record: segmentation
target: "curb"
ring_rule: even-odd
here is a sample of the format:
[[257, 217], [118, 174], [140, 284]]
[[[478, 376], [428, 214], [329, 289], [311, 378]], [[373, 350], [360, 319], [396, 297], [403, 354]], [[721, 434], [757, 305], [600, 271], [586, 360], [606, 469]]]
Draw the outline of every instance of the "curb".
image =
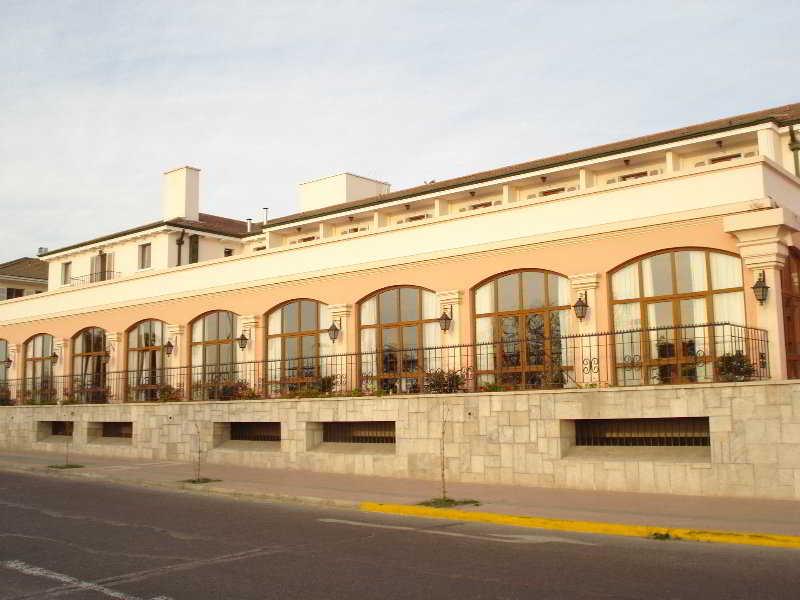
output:
[[454, 509], [442, 509], [408, 505], [362, 502], [358, 509], [364, 512], [389, 514], [427, 518], [476, 522], [518, 527], [630, 537], [649, 538], [667, 535], [672, 538], [683, 540], [727, 544], [800, 549], [800, 536], [761, 533], [702, 530], [653, 526], [559, 519], [513, 515]]

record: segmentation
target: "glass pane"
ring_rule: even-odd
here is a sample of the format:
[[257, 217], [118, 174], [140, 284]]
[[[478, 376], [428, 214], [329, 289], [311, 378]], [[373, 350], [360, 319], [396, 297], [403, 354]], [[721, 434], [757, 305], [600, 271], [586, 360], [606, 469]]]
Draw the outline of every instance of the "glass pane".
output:
[[518, 340], [521, 338], [520, 331], [520, 321], [518, 317], [514, 316], [512, 317], [500, 317], [498, 320], [500, 331], [500, 338], [504, 342], [501, 347], [502, 353], [502, 366], [506, 367], [521, 366], [521, 345]]
[[519, 290], [520, 278], [520, 274], [512, 274], [500, 278], [496, 281], [498, 297], [498, 310], [502, 311], [519, 310], [520, 306]]
[[377, 299], [374, 297], [362, 303], [360, 311], [361, 311], [360, 318], [361, 325], [376, 325], [376, 305]]
[[675, 263], [676, 273], [677, 293], [686, 293], [703, 291], [707, 291], [706, 254], [702, 251], [681, 251], [675, 253]]
[[223, 365], [229, 365], [235, 362], [235, 348], [238, 348], [238, 346], [236, 347], [232, 344], [220, 344], [219, 347], [219, 363]]
[[314, 331], [319, 329], [317, 320], [318, 318], [318, 308], [316, 302], [303, 300], [305, 301], [301, 301], [301, 309], [300, 326], [302, 331]]
[[483, 314], [495, 312], [494, 292], [495, 286], [495, 282], [490, 282], [476, 289], [475, 294], [475, 310], [476, 314]]
[[426, 290], [421, 290], [423, 311], [422, 319], [438, 319], [441, 313], [439, 310], [438, 301], [436, 294]]
[[[708, 354], [708, 346], [707, 342], [710, 334], [709, 328], [705, 327], [682, 327], [680, 330], [680, 336], [682, 341], [681, 348], [681, 352], [682, 356], [696, 356], [701, 357]], [[706, 301], [704, 297], [700, 299], [692, 299], [680, 301], [680, 317], [682, 325], [703, 324], [708, 321], [706, 311]]]
[[400, 321], [410, 321], [419, 320], [420, 316], [420, 297], [419, 290], [414, 288], [401, 288], [400, 293]]
[[681, 325], [704, 324], [708, 322], [706, 311], [706, 301], [704, 297], [697, 299], [680, 300]]
[[493, 329], [492, 325], [493, 321], [493, 317], [482, 317], [476, 319], [476, 343], [487, 343], [493, 341]]
[[714, 294], [713, 299], [714, 322], [728, 322], [739, 325], [745, 325], [745, 313], [743, 292], [729, 292], [731, 293]]
[[219, 339], [233, 339], [236, 325], [235, 320], [236, 322], [235, 314], [228, 312], [221, 312], [219, 315]]
[[612, 284], [613, 298], [616, 300], [623, 300], [637, 298], [640, 296], [639, 292], [638, 263], [634, 263], [618, 271], [612, 275]]
[[299, 345], [298, 338], [294, 337], [286, 337], [284, 343], [284, 354], [283, 358], [289, 360], [294, 359], [299, 357]]
[[383, 350], [394, 350], [399, 349], [401, 345], [400, 330], [399, 328], [384, 328], [382, 334]]
[[614, 305], [613, 309], [614, 317], [614, 330], [619, 331], [633, 329], [638, 329], [642, 326], [641, 322], [640, 305], [637, 301], [632, 303], [618, 304]]
[[281, 308], [282, 318], [282, 333], [294, 333], [299, 331], [299, 302], [290, 302]]
[[713, 289], [725, 289], [738, 287], [742, 287], [742, 275], [741, 262], [739, 257], [713, 252], [710, 255], [711, 277], [712, 285]]
[[668, 295], [673, 293], [672, 278], [672, 268], [671, 253], [665, 253], [650, 257], [641, 261], [643, 288], [643, 296], [651, 296]]
[[651, 358], [656, 359], [673, 358], [676, 354], [676, 350], [674, 340], [674, 330], [666, 327], [674, 325], [673, 312], [673, 306], [672, 302], [661, 302], [657, 303], [647, 304], [648, 324], [650, 331], [648, 332], [651, 342], [651, 349], [650, 347]]
[[219, 339], [219, 313], [212, 313], [204, 318], [204, 341], [214, 340]]
[[382, 331], [383, 341], [382, 366], [383, 372], [397, 372], [399, 368], [399, 353], [394, 351], [400, 348], [400, 330], [397, 328], [387, 328]]
[[569, 282], [567, 278], [558, 275], [548, 274], [548, 282], [549, 304], [552, 306], [565, 306], [570, 304], [569, 289]]
[[204, 363], [207, 366], [211, 365], [216, 366], [219, 361], [219, 346], [215, 345], [209, 345], [204, 347], [205, 352]]
[[204, 341], [203, 338], [203, 325], [204, 319], [198, 319], [193, 323], [192, 328], [192, 341], [196, 342], [200, 341]]
[[538, 308], [544, 307], [545, 303], [545, 292], [544, 273], [530, 271], [522, 273], [522, 281], [523, 307], [527, 309]]
[[412, 372], [418, 370], [418, 352], [416, 348], [420, 347], [418, 338], [419, 334], [419, 330], [417, 326], [402, 327], [402, 347], [407, 350], [403, 354], [402, 359], [403, 363], [402, 367], [404, 372]]
[[318, 356], [317, 337], [316, 335], [312, 335], [308, 336], [302, 336], [302, 355], [305, 357], [313, 357]]
[[545, 342], [544, 315], [540, 314], [526, 315], [526, 331], [528, 359], [528, 364], [536, 365], [540, 365], [544, 364], [545, 352], [544, 346]]
[[379, 297], [380, 323], [393, 323], [399, 321], [399, 314], [398, 310], [399, 304], [399, 289], [393, 289], [381, 293]]

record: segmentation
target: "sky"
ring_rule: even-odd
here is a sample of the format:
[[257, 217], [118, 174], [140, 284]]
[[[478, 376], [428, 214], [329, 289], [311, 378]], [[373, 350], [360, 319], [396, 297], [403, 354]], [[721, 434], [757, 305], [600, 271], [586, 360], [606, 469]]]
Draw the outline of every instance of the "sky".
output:
[[707, 1], [407, 2], [400, 0], [368, 2], [133, 1], [0, 1], [0, 250], [0, 261], [35, 255], [38, 246], [54, 248], [160, 219], [162, 172], [187, 164], [201, 168], [201, 211], [236, 218], [259, 218], [265, 205], [273, 217], [296, 212], [297, 183], [344, 171], [388, 181], [394, 190], [694, 123], [800, 101], [800, 1]]

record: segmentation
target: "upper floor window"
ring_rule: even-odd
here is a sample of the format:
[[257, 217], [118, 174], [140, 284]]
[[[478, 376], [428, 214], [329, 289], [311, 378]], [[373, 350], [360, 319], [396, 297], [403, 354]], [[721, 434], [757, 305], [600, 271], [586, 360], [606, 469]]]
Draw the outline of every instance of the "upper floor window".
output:
[[149, 269], [151, 266], [151, 244], [149, 243], [139, 245], [138, 250], [138, 269]]
[[199, 262], [199, 257], [200, 235], [194, 234], [189, 236], [189, 264], [193, 264]]
[[70, 285], [72, 277], [72, 264], [69, 260], [68, 262], [61, 263], [61, 285]]
[[229, 257], [233, 256], [233, 249], [231, 248], [225, 248], [224, 251], [224, 257]]
[[725, 253], [702, 249], [680, 249], [653, 254], [624, 265], [611, 273], [612, 320], [615, 331], [637, 330], [632, 333], [618, 334], [616, 346], [618, 367], [617, 378], [619, 384], [670, 383], [684, 381], [706, 381], [712, 378], [713, 356], [731, 351], [730, 344], [723, 336], [731, 336], [719, 328], [695, 327], [709, 323], [729, 322], [738, 326], [745, 325], [745, 308], [740, 257]]
[[474, 295], [477, 381], [479, 386], [496, 384], [514, 387], [534, 387], [564, 385], [568, 367], [564, 336], [569, 333], [570, 295], [568, 278], [554, 273], [530, 269], [498, 275], [475, 288]]
[[285, 391], [293, 391], [317, 384], [321, 375], [325, 375], [331, 366], [330, 359], [322, 358], [332, 353], [332, 344], [327, 331], [331, 322], [330, 313], [326, 304], [313, 300], [302, 299], [288, 302], [270, 311], [267, 316], [267, 336], [268, 380], [282, 382]]
[[6, 288], [5, 293], [6, 299], [12, 299], [22, 297], [24, 296], [24, 289], [18, 288]]
[[106, 349], [106, 334], [103, 329], [96, 327], [90, 327], [79, 332], [73, 339], [73, 392], [78, 403], [95, 403], [107, 401], [106, 378], [106, 367], [108, 360], [108, 353]]
[[360, 346], [362, 354], [362, 376], [367, 386], [376, 383], [381, 389], [391, 392], [412, 392], [421, 390], [424, 381], [425, 370], [435, 367], [434, 353], [427, 353], [422, 349], [438, 346], [440, 337], [438, 302], [434, 292], [418, 287], [398, 286], [375, 293], [360, 303]]
[[114, 278], [114, 254], [101, 252], [97, 255], [91, 257], [89, 278], [90, 282], [106, 281]]

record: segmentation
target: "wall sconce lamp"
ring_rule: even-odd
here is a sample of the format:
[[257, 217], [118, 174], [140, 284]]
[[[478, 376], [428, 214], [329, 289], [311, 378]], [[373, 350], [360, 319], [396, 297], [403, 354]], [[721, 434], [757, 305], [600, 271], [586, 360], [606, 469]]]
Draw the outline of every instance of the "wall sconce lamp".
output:
[[439, 322], [440, 328], [442, 332], [446, 332], [450, 329], [453, 318], [453, 308], [452, 304], [449, 308], [449, 315], [446, 309], [444, 309], [442, 314], [439, 318]]
[[114, 347], [112, 345], [108, 345], [103, 354], [101, 359], [103, 364], [108, 364], [110, 360], [111, 353], [114, 351]]
[[173, 354], [175, 346], [174, 345], [171, 340], [168, 340], [164, 346], [163, 348], [167, 356], [171, 356]]
[[337, 327], [337, 323], [332, 321], [331, 325], [328, 329], [327, 332], [332, 343], [335, 343], [339, 336], [341, 329], [341, 319], [339, 319], [339, 324]]
[[245, 333], [243, 331], [239, 338], [237, 338], [237, 342], [240, 350], [244, 351], [247, 346], [249, 342], [249, 339]]
[[6, 369], [10, 369], [13, 363], [13, 362], [10, 357], [7, 357], [4, 361], [0, 361], [0, 366], [4, 367]]
[[573, 309], [578, 320], [581, 321], [585, 318], [588, 311], [589, 306], [587, 300], [588, 292], [584, 291], [583, 294], [579, 296], [576, 302], [573, 306]]
[[58, 362], [59, 358], [59, 356], [54, 350], [53, 352], [49, 357], [49, 358], [54, 364]]
[[768, 295], [769, 290], [769, 286], [766, 284], [764, 271], [762, 271], [759, 276], [752, 288], [754, 295], [759, 304], [762, 305], [766, 302]]

